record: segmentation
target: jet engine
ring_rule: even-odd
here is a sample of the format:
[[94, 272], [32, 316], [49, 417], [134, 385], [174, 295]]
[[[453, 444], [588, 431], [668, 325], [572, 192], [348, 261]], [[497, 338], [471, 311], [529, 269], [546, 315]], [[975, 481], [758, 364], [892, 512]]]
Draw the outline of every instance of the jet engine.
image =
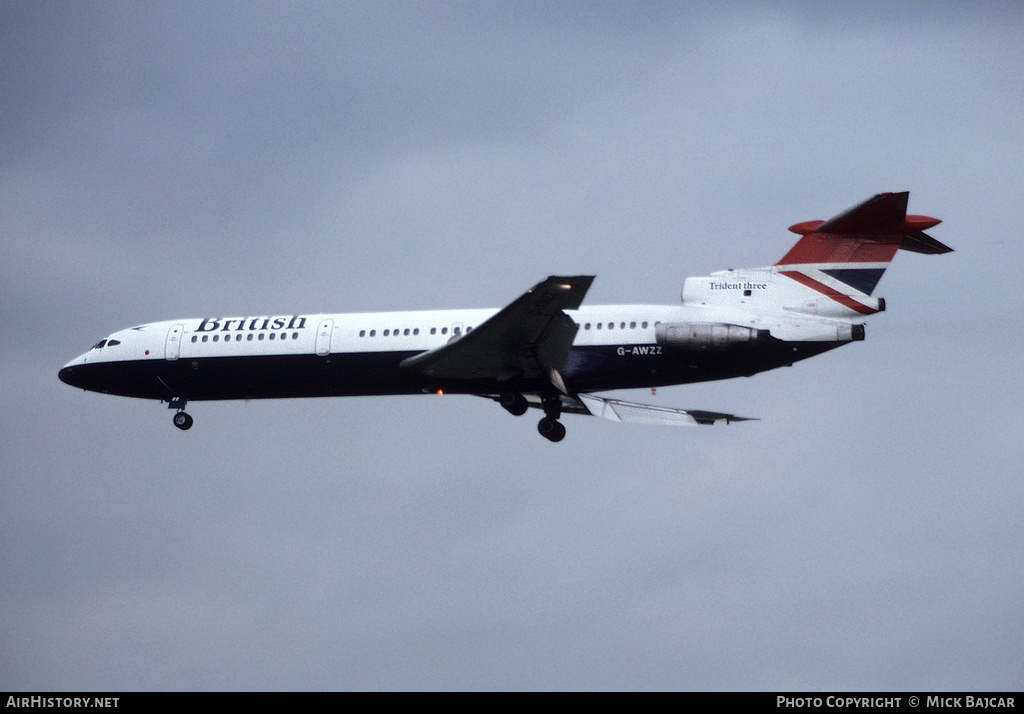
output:
[[716, 323], [658, 323], [655, 328], [656, 340], [658, 344], [673, 348], [718, 350], [740, 345], [753, 345], [769, 341], [769, 330], [750, 328], [732, 324]]

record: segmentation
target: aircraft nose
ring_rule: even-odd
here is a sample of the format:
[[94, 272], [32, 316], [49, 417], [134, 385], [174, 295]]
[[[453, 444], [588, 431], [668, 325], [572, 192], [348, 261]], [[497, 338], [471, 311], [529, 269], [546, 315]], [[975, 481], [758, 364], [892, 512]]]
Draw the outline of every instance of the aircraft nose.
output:
[[81, 386], [81, 367], [84, 362], [83, 357], [81, 356], [71, 361], [59, 370], [58, 375], [59, 379], [66, 384], [73, 386]]
[[65, 366], [58, 371], [58, 376], [61, 381], [72, 386], [75, 386], [75, 382], [74, 378], [75, 374], [75, 369], [71, 366]]

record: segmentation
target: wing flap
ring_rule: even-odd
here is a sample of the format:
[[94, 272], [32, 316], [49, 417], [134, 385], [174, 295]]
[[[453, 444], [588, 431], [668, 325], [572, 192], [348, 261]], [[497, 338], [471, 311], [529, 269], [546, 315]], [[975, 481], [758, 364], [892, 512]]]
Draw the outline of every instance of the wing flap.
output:
[[689, 410], [655, 406], [599, 397], [588, 394], [579, 394], [578, 398], [591, 415], [598, 416], [615, 422], [654, 425], [711, 425], [718, 421], [726, 422], [754, 420], [755, 419], [723, 413], [700, 410]]

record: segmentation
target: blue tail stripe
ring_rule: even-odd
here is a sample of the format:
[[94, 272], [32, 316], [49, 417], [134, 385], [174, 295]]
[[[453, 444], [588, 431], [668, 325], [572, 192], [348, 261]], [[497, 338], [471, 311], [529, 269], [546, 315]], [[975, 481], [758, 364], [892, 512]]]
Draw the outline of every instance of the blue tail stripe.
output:
[[822, 272], [842, 282], [867, 295], [871, 294], [884, 273], [885, 268], [845, 268], [841, 269], [826, 269]]

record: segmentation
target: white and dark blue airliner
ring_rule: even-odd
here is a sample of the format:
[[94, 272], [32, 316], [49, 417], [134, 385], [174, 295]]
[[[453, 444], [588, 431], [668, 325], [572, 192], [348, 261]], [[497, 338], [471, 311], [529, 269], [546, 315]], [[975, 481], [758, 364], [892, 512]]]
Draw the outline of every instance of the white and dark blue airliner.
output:
[[194, 419], [183, 410], [188, 401], [436, 393], [476, 395], [492, 399], [516, 416], [535, 406], [544, 411], [538, 429], [551, 442], [566, 436], [560, 417], [565, 413], [597, 415], [614, 421], [654, 424], [708, 424], [745, 419], [725, 413], [656, 407], [597, 396], [594, 392], [631, 388], [646, 388], [746, 376], [793, 363], [865, 337], [865, 317], [885, 309], [884, 300], [870, 296], [898, 248], [931, 255], [952, 250], [923, 232], [941, 221], [906, 213], [908, 193], [882, 193], [826, 221], [808, 221], [789, 228], [802, 237], [778, 263], [769, 267], [723, 271], [684, 280], [681, 305], [581, 305], [594, 276], [551, 276], [503, 308], [346, 314], [211, 317], [151, 323], [115, 332], [63, 367], [58, 376], [67, 384], [92, 391], [168, 402], [178, 429], [190, 429]]

